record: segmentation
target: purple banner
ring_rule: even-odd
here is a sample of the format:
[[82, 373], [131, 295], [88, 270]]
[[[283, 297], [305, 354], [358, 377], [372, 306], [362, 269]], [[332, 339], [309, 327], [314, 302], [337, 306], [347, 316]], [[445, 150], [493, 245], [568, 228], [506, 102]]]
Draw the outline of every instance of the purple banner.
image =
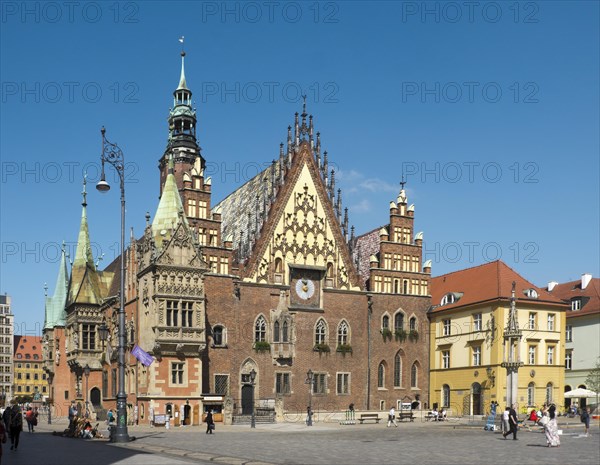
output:
[[131, 353], [145, 366], [149, 366], [153, 363], [154, 359], [152, 356], [143, 350], [137, 345], [135, 345]]

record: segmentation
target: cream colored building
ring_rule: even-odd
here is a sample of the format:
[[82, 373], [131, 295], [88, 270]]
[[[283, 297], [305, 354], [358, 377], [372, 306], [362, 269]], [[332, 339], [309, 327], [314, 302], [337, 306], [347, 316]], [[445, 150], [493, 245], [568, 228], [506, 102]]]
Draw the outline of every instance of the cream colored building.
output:
[[507, 365], [509, 349], [505, 345], [505, 329], [508, 323], [511, 301], [512, 283], [515, 282], [515, 303], [518, 331], [517, 342], [512, 345], [513, 357], [519, 367], [516, 397], [520, 413], [548, 401], [563, 406], [566, 304], [523, 278], [501, 261], [497, 261], [437, 277], [432, 279], [432, 308], [430, 312], [430, 405], [447, 408], [452, 415], [487, 415], [492, 402], [499, 403], [499, 411], [504, 408], [507, 401]]

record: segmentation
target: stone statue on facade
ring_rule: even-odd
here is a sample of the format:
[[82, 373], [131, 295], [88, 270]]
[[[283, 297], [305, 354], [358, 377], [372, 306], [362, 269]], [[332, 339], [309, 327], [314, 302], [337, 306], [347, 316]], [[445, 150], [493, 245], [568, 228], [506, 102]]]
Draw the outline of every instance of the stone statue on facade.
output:
[[55, 361], [56, 365], [59, 365], [60, 363], [60, 351], [57, 347], [55, 354]]

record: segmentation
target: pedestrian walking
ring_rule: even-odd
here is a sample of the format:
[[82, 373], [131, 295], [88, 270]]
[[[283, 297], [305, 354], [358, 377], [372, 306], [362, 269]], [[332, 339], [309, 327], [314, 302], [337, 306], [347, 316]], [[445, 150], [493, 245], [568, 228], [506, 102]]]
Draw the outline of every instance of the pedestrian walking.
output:
[[307, 407], [306, 425], [308, 426], [312, 426], [313, 424], [312, 420], [313, 412], [310, 406]]
[[591, 409], [588, 407], [584, 409], [583, 410], [580, 417], [581, 422], [584, 423], [585, 429], [585, 434], [584, 432], [585, 437], [589, 437], [590, 417]]
[[545, 432], [547, 444], [547, 447], [560, 447], [560, 438], [558, 432], [558, 427], [556, 419], [556, 407], [553, 405], [551, 405], [548, 410], [549, 419], [545, 426]]
[[10, 431], [11, 445], [11, 450], [16, 450], [18, 449], [20, 434], [23, 428], [23, 417], [21, 409], [17, 403], [11, 409]]
[[511, 433], [513, 434], [513, 440], [517, 440], [518, 420], [517, 414], [515, 409], [516, 405], [517, 404], [513, 404], [509, 410], [509, 425], [510, 429], [507, 433], [503, 433], [505, 440], [507, 436]]
[[396, 427], [398, 426], [396, 421], [395, 418], [395, 411], [394, 407], [392, 407], [389, 412], [388, 416], [388, 420], [387, 427], [390, 427], [393, 423]]
[[37, 416], [32, 408], [33, 407], [28, 407], [26, 412], [25, 417], [28, 427], [28, 431], [29, 433], [33, 433], [34, 432], [34, 428], [37, 424]]
[[2, 415], [2, 421], [7, 434], [10, 438], [10, 424], [12, 409], [11, 405], [9, 404], [5, 409]]
[[510, 409], [507, 405], [506, 407], [502, 414], [502, 429], [503, 435], [506, 439], [506, 435], [508, 435], [510, 430], [510, 422], [509, 417], [510, 413]]
[[209, 410], [207, 413], [205, 421], [206, 421], [207, 425], [206, 435], [207, 434], [213, 434], [214, 429], [215, 431], [215, 426], [213, 418], [212, 410]]

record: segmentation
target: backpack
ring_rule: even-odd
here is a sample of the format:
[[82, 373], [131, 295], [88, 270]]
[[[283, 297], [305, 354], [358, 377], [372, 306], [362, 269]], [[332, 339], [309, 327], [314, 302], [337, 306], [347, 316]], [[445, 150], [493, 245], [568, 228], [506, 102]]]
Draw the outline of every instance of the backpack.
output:
[[21, 411], [12, 411], [11, 413], [11, 417], [10, 424], [11, 428], [22, 428], [23, 420]]

